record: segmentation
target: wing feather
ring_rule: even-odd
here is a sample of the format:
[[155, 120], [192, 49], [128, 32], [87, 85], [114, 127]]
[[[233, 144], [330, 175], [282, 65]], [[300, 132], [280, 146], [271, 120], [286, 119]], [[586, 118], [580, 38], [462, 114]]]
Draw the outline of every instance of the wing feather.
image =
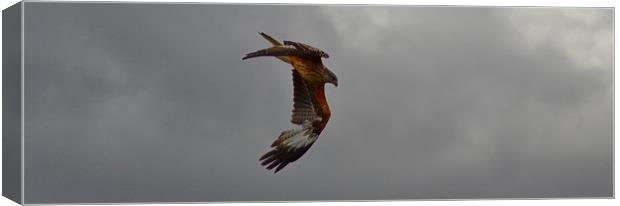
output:
[[305, 51], [303, 53], [306, 55], [310, 56], [317, 57], [329, 58], [329, 55], [325, 52], [319, 49], [306, 44], [301, 43], [292, 41], [288, 41], [287, 40], [283, 41], [284, 45], [291, 46], [292, 46], [301, 51]]
[[325, 52], [317, 48], [301, 43], [290, 41], [283, 41], [284, 45], [281, 44], [277, 41], [271, 37], [263, 33], [259, 33], [274, 46], [269, 48], [259, 50], [251, 53], [245, 54], [247, 55], [241, 59], [244, 60], [250, 58], [264, 56], [273, 56], [278, 58], [283, 61], [288, 62], [284, 57], [287, 56], [296, 56], [302, 58], [311, 59], [314, 61], [320, 61], [321, 57], [325, 58], [329, 58], [329, 55]]
[[303, 124], [307, 121], [313, 121], [317, 119], [317, 115], [314, 109], [313, 103], [310, 96], [310, 93], [305, 82], [297, 70], [292, 70], [293, 81], [294, 91], [293, 106], [291, 122], [299, 125]]
[[274, 172], [277, 172], [283, 168], [291, 162], [293, 162], [297, 160], [306, 153], [309, 149], [316, 141], [319, 134], [313, 132], [315, 128], [308, 122], [299, 128], [295, 128], [283, 131], [277, 139], [271, 145], [272, 149], [263, 155], [259, 160], [263, 166], [270, 170], [275, 168]]

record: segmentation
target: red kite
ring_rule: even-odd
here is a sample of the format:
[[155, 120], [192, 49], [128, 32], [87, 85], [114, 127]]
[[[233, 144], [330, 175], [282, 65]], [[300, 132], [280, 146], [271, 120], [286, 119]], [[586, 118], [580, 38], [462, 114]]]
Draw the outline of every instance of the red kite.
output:
[[282, 132], [279, 136], [271, 145], [272, 149], [260, 158], [261, 164], [270, 170], [275, 168], [274, 173], [278, 172], [288, 164], [297, 160], [312, 146], [326, 125], [330, 117], [331, 113], [325, 97], [324, 86], [326, 83], [330, 83], [337, 87], [338, 81], [334, 73], [323, 65], [321, 58], [329, 58], [328, 54], [321, 50], [305, 44], [291, 41], [283, 41], [283, 44], [269, 36], [261, 32], [259, 34], [273, 45], [272, 47], [247, 54], [242, 60], [250, 58], [262, 56], [273, 56], [293, 66], [292, 73], [294, 92], [293, 105], [291, 122], [299, 127], [286, 130]]

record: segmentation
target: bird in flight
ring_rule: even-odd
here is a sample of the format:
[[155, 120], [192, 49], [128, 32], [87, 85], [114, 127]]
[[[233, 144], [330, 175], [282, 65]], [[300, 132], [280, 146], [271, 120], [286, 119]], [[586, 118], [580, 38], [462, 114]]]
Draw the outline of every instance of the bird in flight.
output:
[[273, 45], [271, 47], [246, 54], [243, 60], [256, 57], [265, 56], [272, 56], [288, 64], [292, 65], [293, 95], [293, 105], [291, 122], [298, 127], [282, 131], [279, 136], [271, 145], [271, 150], [260, 157], [261, 165], [270, 170], [275, 168], [274, 173], [276, 173], [292, 162], [297, 160], [306, 153], [311, 146], [315, 143], [318, 137], [325, 127], [330, 118], [331, 114], [324, 92], [324, 87], [326, 83], [330, 83], [337, 87], [338, 81], [336, 75], [327, 68], [322, 62], [321, 58], [329, 58], [328, 54], [321, 50], [305, 44], [291, 41], [284, 41], [281, 43], [263, 32], [258, 33]]

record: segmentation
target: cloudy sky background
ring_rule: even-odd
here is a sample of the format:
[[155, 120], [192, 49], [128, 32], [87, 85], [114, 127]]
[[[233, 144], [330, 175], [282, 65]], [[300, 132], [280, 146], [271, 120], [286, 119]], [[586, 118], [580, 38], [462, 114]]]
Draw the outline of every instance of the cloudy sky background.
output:
[[[612, 107], [613, 9], [453, 7], [271, 6], [108, 4], [64, 4], [27, 2], [25, 6], [25, 68], [26, 72], [25, 203], [61, 202], [238, 201], [462, 198], [607, 197], [612, 196]], [[323, 62], [339, 76], [339, 88], [327, 86], [326, 92], [333, 114], [328, 126], [312, 149], [302, 158], [275, 175], [260, 166], [258, 160], [281, 130], [291, 127], [292, 85], [289, 66], [270, 57], [240, 61], [244, 54], [270, 45], [258, 35], [260, 30], [278, 39], [305, 42], [327, 51], [331, 57]]]

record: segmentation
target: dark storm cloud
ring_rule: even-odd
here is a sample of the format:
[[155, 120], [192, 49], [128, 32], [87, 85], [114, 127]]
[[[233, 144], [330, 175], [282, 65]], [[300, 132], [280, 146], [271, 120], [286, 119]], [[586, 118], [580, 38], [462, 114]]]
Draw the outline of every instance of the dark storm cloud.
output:
[[[528, 9], [424, 7], [292, 6], [88, 4], [26, 3], [26, 202], [45, 202], [210, 201], [455, 198], [612, 196], [611, 101], [612, 41], [612, 9], [540, 9], [530, 14]], [[268, 46], [258, 35], [258, 30], [270, 33], [276, 38], [310, 43], [332, 54], [325, 62], [339, 77], [341, 87], [325, 89], [334, 114], [318, 143], [305, 156], [275, 176], [259, 166], [257, 159], [282, 129], [288, 128], [292, 94], [289, 66], [270, 58], [239, 60], [244, 53]]]

